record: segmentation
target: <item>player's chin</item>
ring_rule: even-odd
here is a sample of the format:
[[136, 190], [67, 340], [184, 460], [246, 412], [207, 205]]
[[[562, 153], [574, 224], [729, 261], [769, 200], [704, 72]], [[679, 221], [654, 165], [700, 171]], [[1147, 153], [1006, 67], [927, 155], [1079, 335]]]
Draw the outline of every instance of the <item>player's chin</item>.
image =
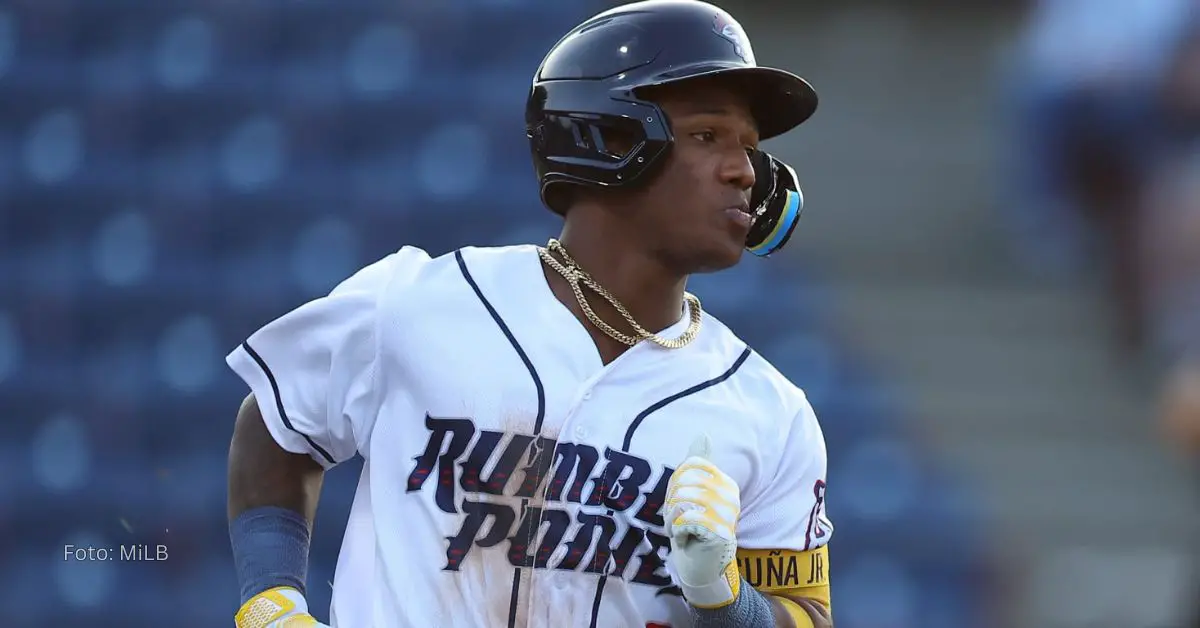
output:
[[726, 235], [725, 237], [715, 240], [704, 251], [698, 272], [716, 272], [730, 268], [739, 263], [745, 251], [744, 240], [731, 238]]

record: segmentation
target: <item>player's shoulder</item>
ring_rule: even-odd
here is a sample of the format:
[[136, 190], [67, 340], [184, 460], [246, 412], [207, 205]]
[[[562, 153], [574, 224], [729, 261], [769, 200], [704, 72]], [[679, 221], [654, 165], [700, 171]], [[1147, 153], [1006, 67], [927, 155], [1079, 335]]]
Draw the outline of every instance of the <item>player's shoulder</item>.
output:
[[535, 249], [532, 245], [493, 247], [467, 247], [434, 256], [421, 247], [408, 245], [364, 268], [341, 284], [336, 290], [346, 290], [371, 288], [385, 291], [394, 296], [419, 294], [432, 290], [439, 290], [473, 281], [475, 275], [486, 275], [501, 272], [525, 256], [532, 254]]
[[804, 389], [794, 382], [757, 351], [751, 350], [746, 362], [746, 385], [765, 404], [769, 404], [779, 412], [779, 416], [798, 421], [813, 419], [813, 410]]
[[762, 428], [772, 436], [772, 441], [777, 444], [781, 452], [786, 451], [791, 443], [806, 449], [813, 447], [823, 447], [824, 437], [819, 420], [803, 388], [795, 383], [762, 355], [752, 350], [745, 363], [746, 372], [739, 382], [756, 404], [755, 410], [767, 418]]
[[421, 294], [423, 288], [438, 285], [451, 266], [445, 256], [433, 257], [422, 247], [407, 245], [363, 267], [335, 287], [329, 296], [336, 298], [353, 297], [357, 295], [370, 296], [381, 308], [390, 312], [399, 305], [419, 300], [426, 295]]
[[734, 367], [731, 377], [735, 382], [745, 403], [763, 416], [797, 418], [812, 414], [811, 406], [803, 389], [796, 384], [767, 359], [751, 347], [727, 326], [715, 316], [705, 312], [703, 322], [709, 332], [706, 336], [705, 349], [721, 356]]
[[489, 283], [495, 278], [511, 276], [529, 268], [531, 264], [538, 260], [537, 247], [531, 244], [519, 244], [500, 246], [470, 246], [461, 248], [454, 252], [455, 262], [461, 273], [475, 282], [481, 281]]

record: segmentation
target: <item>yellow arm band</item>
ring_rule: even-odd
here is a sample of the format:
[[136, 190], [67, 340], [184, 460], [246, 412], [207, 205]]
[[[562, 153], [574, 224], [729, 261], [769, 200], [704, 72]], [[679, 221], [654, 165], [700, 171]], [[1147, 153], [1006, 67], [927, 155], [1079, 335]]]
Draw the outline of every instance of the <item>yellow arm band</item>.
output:
[[787, 550], [758, 550], [740, 549], [737, 553], [737, 561], [741, 575], [755, 590], [783, 599], [785, 606], [797, 621], [798, 626], [806, 628], [813, 624], [804, 609], [786, 598], [806, 598], [821, 603], [827, 610], [831, 610], [828, 551], [826, 545], [816, 549], [802, 552]]

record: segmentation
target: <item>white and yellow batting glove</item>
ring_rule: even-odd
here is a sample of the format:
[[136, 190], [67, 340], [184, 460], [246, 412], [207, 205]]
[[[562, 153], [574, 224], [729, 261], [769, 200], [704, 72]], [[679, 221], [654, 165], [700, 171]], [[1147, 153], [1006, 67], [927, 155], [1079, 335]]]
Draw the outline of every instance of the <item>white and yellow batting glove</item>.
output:
[[670, 571], [688, 603], [695, 608], [720, 608], [736, 601], [740, 592], [741, 578], [736, 561], [736, 526], [740, 513], [740, 490], [736, 483], [710, 461], [711, 442], [707, 435], [702, 435], [692, 444], [687, 457], [674, 472], [669, 481], [665, 506], [665, 528], [672, 547], [667, 559]]
[[320, 623], [308, 613], [307, 602], [298, 590], [288, 587], [277, 587], [263, 592], [248, 600], [238, 611], [235, 616], [235, 628], [330, 628], [325, 624]]

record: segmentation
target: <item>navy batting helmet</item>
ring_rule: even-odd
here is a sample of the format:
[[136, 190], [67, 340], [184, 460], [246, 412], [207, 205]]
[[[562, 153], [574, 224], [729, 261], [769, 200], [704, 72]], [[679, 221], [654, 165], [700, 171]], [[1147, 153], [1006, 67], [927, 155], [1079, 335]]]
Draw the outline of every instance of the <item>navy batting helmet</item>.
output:
[[[669, 122], [656, 104], [640, 97], [637, 90], [707, 77], [733, 81], [746, 96], [762, 140], [787, 132], [811, 117], [817, 106], [817, 94], [806, 80], [784, 70], [757, 66], [750, 42], [740, 24], [723, 9], [695, 0], [648, 0], [615, 8], [594, 16], [570, 31], [550, 50], [538, 70], [526, 105], [526, 127], [543, 202], [553, 211], [564, 214], [572, 185], [596, 188], [631, 186], [648, 180], [665, 159], [674, 142]], [[752, 156], [757, 176], [750, 204], [756, 221], [747, 239], [747, 250], [764, 257], [782, 247], [791, 236], [804, 202], [794, 169], [765, 152], [757, 151]], [[605, 131], [617, 131], [632, 140], [632, 150], [610, 151], [603, 136]]]

